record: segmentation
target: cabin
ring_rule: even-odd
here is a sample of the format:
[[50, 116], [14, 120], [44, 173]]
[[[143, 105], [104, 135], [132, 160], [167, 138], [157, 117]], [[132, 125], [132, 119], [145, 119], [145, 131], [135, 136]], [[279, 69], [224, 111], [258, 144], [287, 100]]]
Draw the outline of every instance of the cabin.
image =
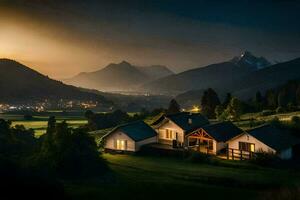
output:
[[148, 125], [145, 122], [141, 121], [125, 124], [118, 126], [112, 130], [112, 131], [105, 135], [102, 139], [104, 142], [104, 148], [106, 151], [129, 152], [135, 152], [139, 151], [141, 146], [152, 143], [157, 143], [157, 133]]
[[296, 149], [298, 149], [300, 142], [299, 138], [294, 136], [290, 131], [277, 128], [271, 125], [263, 125], [263, 126], [250, 130], [247, 133], [243, 133], [233, 138], [228, 141], [228, 145], [229, 149], [238, 150], [248, 152], [258, 153], [263, 152], [273, 154], [275, 154], [282, 159], [290, 159], [294, 157], [296, 153]]
[[219, 122], [221, 123], [209, 124], [204, 126], [186, 135], [186, 137], [187, 145], [188, 149], [192, 149], [204, 153], [213, 154], [215, 155], [219, 153], [223, 150], [226, 151], [227, 147], [228, 147], [227, 142], [229, 140], [245, 132], [239, 128], [232, 123], [230, 122]]
[[198, 129], [199, 128], [209, 124], [209, 123], [208, 119], [199, 113], [195, 113], [181, 112], [181, 113], [166, 115], [161, 116], [161, 117], [152, 124], [153, 127], [156, 131], [158, 135], [158, 142], [162, 144], [172, 145], [174, 147], [184, 147], [185, 145], [186, 140], [186, 135]]

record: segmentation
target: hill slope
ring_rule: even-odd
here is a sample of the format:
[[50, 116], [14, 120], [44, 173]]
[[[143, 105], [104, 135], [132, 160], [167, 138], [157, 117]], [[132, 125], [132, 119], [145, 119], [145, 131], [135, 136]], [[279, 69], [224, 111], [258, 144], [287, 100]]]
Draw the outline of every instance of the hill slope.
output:
[[4, 103], [26, 102], [33, 101], [37, 101], [46, 99], [55, 100], [63, 99], [68, 100], [93, 100], [98, 101], [104, 104], [111, 103], [102, 96], [87, 92], [84, 92], [73, 86], [66, 85], [61, 82], [54, 80], [35, 71], [15, 61], [7, 59], [0, 59], [0, 89], [1, 93], [0, 97], [0, 101]]
[[233, 82], [231, 87], [235, 94], [239, 96], [249, 97], [249, 94], [254, 94], [257, 90], [264, 91], [267, 89], [276, 87], [290, 80], [300, 79], [300, 58], [298, 58], [293, 60], [273, 65], [267, 68], [262, 69], [251, 73], [244, 77], [242, 77], [234, 83]]
[[65, 80], [66, 83], [82, 87], [96, 89], [104, 91], [127, 91], [134, 90], [137, 86], [146, 82], [152, 80], [166, 76], [174, 73], [164, 66], [158, 66], [140, 67], [134, 66], [127, 62], [124, 61], [118, 64], [111, 64], [100, 70], [94, 72], [86, 73], [82, 73], [70, 79]]
[[235, 58], [227, 62], [220, 63], [194, 69], [190, 70], [177, 74], [165, 77], [143, 85], [141, 89], [153, 93], [171, 93], [176, 94], [184, 92], [191, 90], [200, 90], [208, 88], [208, 87], [217, 88], [221, 85], [227, 88], [227, 84], [237, 79], [261, 68], [267, 68], [270, 64], [267, 60], [262, 57], [254, 57], [251, 53], [246, 51], [246, 52]]
[[[285, 83], [290, 80], [300, 80], [300, 58], [298, 58], [293, 60], [273, 65], [269, 67], [259, 70], [250, 72], [250, 73], [232, 80], [226, 83], [222, 83], [222, 81], [212, 87], [220, 94], [221, 98], [226, 92], [231, 92], [233, 95], [245, 100], [254, 97], [255, 93], [258, 91], [264, 92], [266, 90], [275, 88]], [[199, 104], [201, 97], [203, 93], [203, 88], [198, 90], [191, 90], [177, 95], [176, 99], [181, 103], [185, 105]]]
[[176, 94], [191, 90], [204, 89], [210, 87], [214, 88], [218, 86], [222, 81], [224, 85], [225, 84], [239, 77], [239, 76], [243, 76], [251, 72], [252, 70], [248, 68], [242, 67], [234, 63], [230, 62], [225, 62], [223, 63], [215, 64], [207, 66], [202, 68], [198, 68], [190, 70], [174, 75], [162, 78], [144, 85], [143, 87], [146, 91], [154, 93], [165, 93], [170, 92]]

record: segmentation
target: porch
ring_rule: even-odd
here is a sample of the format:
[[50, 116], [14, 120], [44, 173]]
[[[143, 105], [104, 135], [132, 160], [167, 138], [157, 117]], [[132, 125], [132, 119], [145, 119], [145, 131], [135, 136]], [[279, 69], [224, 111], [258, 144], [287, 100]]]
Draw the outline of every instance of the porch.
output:
[[211, 154], [216, 154], [216, 141], [202, 129], [198, 129], [200, 130], [197, 130], [188, 135], [187, 136], [187, 148], [190, 150], [197, 151], [202, 153]]

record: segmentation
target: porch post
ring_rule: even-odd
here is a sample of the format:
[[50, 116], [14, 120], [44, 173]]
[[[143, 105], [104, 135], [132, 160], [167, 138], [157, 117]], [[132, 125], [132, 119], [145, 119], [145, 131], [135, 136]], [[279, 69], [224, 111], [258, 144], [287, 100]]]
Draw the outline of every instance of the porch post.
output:
[[187, 146], [189, 149], [189, 136], [187, 136]]

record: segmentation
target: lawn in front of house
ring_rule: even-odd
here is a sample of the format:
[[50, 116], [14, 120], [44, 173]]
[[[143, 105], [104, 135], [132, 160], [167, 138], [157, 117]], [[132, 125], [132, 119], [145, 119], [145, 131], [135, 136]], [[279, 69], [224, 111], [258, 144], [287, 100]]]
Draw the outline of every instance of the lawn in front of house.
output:
[[105, 182], [89, 181], [84, 183], [70, 184], [66, 184], [66, 190], [73, 197], [77, 199], [97, 199], [101, 198], [118, 199], [159, 199], [163, 198], [174, 199], [191, 199], [195, 198], [224, 199], [256, 199], [265, 195], [267, 191], [275, 191], [280, 187], [289, 187], [293, 185], [299, 184], [300, 177], [299, 173], [282, 170], [263, 168], [237, 161], [221, 161], [219, 165], [192, 163], [182, 159], [162, 157], [137, 156], [131, 155], [119, 155], [103, 154], [104, 158], [108, 161], [110, 167], [115, 177]]

